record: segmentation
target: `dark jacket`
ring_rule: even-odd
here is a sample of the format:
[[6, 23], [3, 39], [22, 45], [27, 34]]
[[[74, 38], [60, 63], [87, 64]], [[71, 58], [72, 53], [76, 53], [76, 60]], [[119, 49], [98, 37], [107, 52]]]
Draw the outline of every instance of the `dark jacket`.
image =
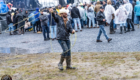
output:
[[47, 25], [48, 21], [48, 16], [43, 14], [41, 14], [39, 18], [40, 18], [42, 28], [44, 26], [49, 26]]
[[105, 25], [106, 22], [102, 20], [105, 19], [105, 16], [103, 12], [99, 11], [97, 14], [96, 20], [97, 20], [99, 25]]
[[53, 12], [52, 15], [54, 19], [57, 24], [57, 39], [64, 40], [69, 40], [70, 33], [72, 33], [72, 29], [73, 30], [71, 25], [71, 21], [69, 19], [66, 23], [66, 26], [65, 26], [63, 18], [59, 16], [54, 14]]
[[6, 16], [7, 24], [10, 25], [8, 24], [13, 23], [11, 19], [11, 13], [9, 11]]
[[13, 21], [14, 26], [17, 26], [18, 19], [16, 17], [17, 13], [16, 15], [16, 11], [14, 14]]
[[51, 26], [57, 25], [56, 24], [56, 23], [54, 19], [53, 19], [51, 14], [49, 14], [48, 18], [49, 16], [49, 22]]
[[[28, 18], [29, 14], [25, 12], [27, 11], [26, 9], [23, 13], [23, 18], [25, 18], [23, 19]], [[27, 21], [27, 20], [28, 19], [24, 20]]]
[[23, 11], [19, 10], [19, 12], [16, 16], [16, 17], [18, 21], [18, 26], [16, 27], [20, 28], [24, 26], [25, 22], [23, 20], [23, 14], [21, 12]]
[[73, 7], [71, 11], [71, 17], [74, 18], [81, 18], [80, 13], [78, 8], [74, 7]]

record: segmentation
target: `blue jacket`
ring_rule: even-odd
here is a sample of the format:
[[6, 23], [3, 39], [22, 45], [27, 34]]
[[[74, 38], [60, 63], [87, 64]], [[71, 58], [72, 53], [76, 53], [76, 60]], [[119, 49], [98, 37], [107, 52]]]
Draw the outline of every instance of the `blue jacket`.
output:
[[33, 13], [35, 14], [35, 18], [36, 20], [34, 21], [39, 21], [39, 15], [40, 17], [39, 8], [36, 8], [36, 11]]
[[50, 13], [48, 17], [49, 17], [49, 22], [50, 26], [52, 26], [56, 25], [56, 23], [52, 16], [51, 15]]
[[136, 16], [140, 16], [140, 1], [138, 1], [137, 0], [136, 5], [134, 9], [134, 13], [135, 11]]

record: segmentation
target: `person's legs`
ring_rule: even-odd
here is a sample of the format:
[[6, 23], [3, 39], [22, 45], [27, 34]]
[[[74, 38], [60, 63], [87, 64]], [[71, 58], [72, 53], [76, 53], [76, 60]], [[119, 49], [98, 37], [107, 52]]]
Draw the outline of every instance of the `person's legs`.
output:
[[82, 30], [81, 27], [80, 19], [78, 18], [77, 17], [77, 22], [80, 29], [81, 30]]
[[33, 30], [35, 34], [35, 24], [33, 24]]
[[76, 18], [73, 18], [73, 19], [75, 26], [75, 31], [77, 31], [77, 23]]
[[89, 19], [89, 28], [91, 28], [91, 19]]
[[127, 28], [128, 28], [127, 32], [130, 32], [130, 22], [128, 18], [127, 21]]
[[107, 40], [109, 39], [107, 35], [105, 29], [104, 31], [104, 26], [102, 25], [100, 25], [100, 28]]
[[39, 21], [37, 21], [36, 24], [36, 30], [38, 33], [39, 29]]
[[41, 23], [39, 19], [38, 23], [39, 27], [39, 31], [42, 32]]
[[132, 19], [130, 19], [130, 23], [132, 27], [132, 30], [130, 31], [135, 31], [134, 25], [132, 21]]
[[82, 29], [84, 27], [83, 20], [84, 19], [80, 19]]
[[120, 26], [120, 34], [122, 34], [122, 29], [123, 23], [121, 23]]
[[100, 40], [100, 37], [102, 33], [101, 29], [100, 27], [99, 32], [97, 38], [97, 40]]
[[49, 27], [47, 26], [45, 26], [47, 33], [47, 38], [50, 39], [49, 34]]
[[12, 28], [13, 26], [11, 22], [8, 26], [9, 28], [9, 35], [12, 35], [11, 30], [12, 32]]
[[57, 27], [58, 26], [54, 25], [54, 34], [55, 34], [54, 38], [56, 38], [57, 34]]
[[54, 30], [53, 32], [54, 29], [54, 26], [50, 26], [51, 34], [51, 39], [55, 38], [54, 37], [53, 34]]
[[92, 22], [92, 26], [95, 27], [95, 22], [93, 17]]
[[45, 29], [46, 29], [45, 26], [42, 26], [43, 34], [44, 40], [46, 40]]

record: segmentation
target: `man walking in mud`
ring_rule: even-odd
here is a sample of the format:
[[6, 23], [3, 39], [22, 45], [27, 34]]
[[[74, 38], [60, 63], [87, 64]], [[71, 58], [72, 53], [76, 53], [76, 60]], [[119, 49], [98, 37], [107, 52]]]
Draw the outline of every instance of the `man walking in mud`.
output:
[[76, 69], [75, 67], [71, 67], [71, 47], [70, 38], [69, 40], [70, 33], [74, 34], [75, 32], [76, 31], [72, 29], [71, 22], [72, 21], [68, 20], [67, 15], [67, 11], [65, 9], [61, 9], [59, 13], [57, 13], [61, 16], [57, 16], [59, 15], [53, 13], [53, 9], [51, 7], [50, 10], [49, 10], [52, 15], [54, 19], [57, 24], [57, 39], [59, 43], [63, 50], [63, 53], [61, 55], [60, 61], [58, 65], [59, 70], [63, 70], [63, 63], [65, 58], [66, 60], [66, 66], [67, 64], [66, 69], [71, 69], [69, 70]]

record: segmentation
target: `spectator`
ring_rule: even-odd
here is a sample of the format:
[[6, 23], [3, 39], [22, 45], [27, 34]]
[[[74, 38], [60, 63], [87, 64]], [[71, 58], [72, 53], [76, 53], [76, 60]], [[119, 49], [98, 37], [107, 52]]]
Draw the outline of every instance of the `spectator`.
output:
[[12, 35], [12, 31], [14, 31], [13, 22], [13, 16], [12, 16], [10, 11], [9, 11], [6, 16], [7, 23], [9, 28], [9, 35]]
[[138, 1], [137, 0], [136, 5], [134, 9], [134, 12], [137, 17], [137, 20], [136, 20], [138, 24], [138, 28], [139, 27], [140, 21], [140, 1]]

